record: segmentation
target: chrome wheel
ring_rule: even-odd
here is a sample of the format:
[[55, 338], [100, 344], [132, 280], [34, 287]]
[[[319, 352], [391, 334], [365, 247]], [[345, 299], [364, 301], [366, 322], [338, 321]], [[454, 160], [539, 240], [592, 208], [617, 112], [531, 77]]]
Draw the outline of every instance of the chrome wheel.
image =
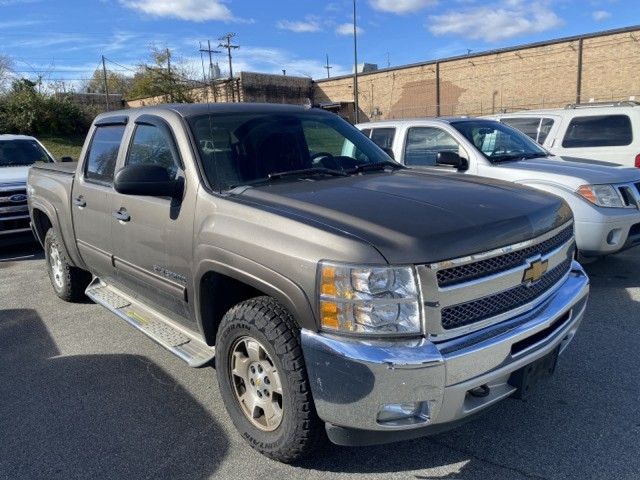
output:
[[63, 267], [62, 262], [58, 248], [55, 244], [52, 244], [49, 249], [49, 262], [53, 281], [58, 288], [62, 289], [64, 286], [63, 271]]
[[265, 431], [273, 431], [281, 424], [283, 416], [283, 400], [282, 385], [278, 371], [273, 361], [262, 344], [252, 337], [246, 336], [238, 339], [231, 350], [230, 366], [231, 380], [237, 401], [245, 415], [255, 427]]

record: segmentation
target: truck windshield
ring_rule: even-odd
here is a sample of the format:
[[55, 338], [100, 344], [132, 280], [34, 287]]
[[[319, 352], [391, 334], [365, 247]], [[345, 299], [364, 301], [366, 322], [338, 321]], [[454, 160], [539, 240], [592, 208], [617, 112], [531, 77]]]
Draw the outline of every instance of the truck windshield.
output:
[[35, 140], [23, 139], [14, 139], [12, 140], [0, 140], [0, 167], [23, 166], [27, 166], [32, 165], [37, 162], [43, 162], [47, 163], [53, 161], [44, 150]]
[[487, 159], [494, 163], [544, 157], [549, 155], [545, 150], [523, 133], [513, 128], [495, 121], [487, 120], [464, 120], [466, 121], [451, 122], [451, 125], [470, 141]]
[[[208, 114], [191, 118], [189, 122], [199, 150], [204, 173], [213, 188], [221, 191], [243, 185], [256, 184], [263, 182], [294, 180], [307, 177], [332, 178], [386, 168], [402, 168], [357, 129], [336, 115], [311, 110], [307, 112], [296, 112]], [[374, 164], [379, 168], [362, 168]]]

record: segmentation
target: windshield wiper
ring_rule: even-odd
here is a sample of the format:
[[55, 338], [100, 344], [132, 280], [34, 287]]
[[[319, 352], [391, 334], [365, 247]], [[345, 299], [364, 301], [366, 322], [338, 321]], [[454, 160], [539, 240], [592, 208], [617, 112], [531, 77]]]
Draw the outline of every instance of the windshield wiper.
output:
[[346, 171], [352, 173], [357, 173], [373, 171], [381, 171], [390, 168], [395, 170], [398, 169], [405, 169], [406, 167], [398, 163], [394, 162], [386, 161], [381, 162], [360, 164]]
[[302, 178], [317, 175], [323, 175], [344, 177], [350, 175], [344, 171], [331, 169], [322, 167], [312, 167], [312, 168], [293, 170], [289, 171], [275, 172], [269, 174], [265, 177], [255, 179], [236, 184], [230, 185], [226, 190], [233, 190], [240, 187], [250, 186], [269, 183], [274, 180], [282, 179], [292, 177]]
[[322, 167], [312, 167], [310, 168], [302, 169], [270, 173], [267, 177], [270, 179], [278, 178], [293, 177], [305, 177], [317, 175], [342, 176], [343, 177], [349, 175], [344, 171], [338, 170]]

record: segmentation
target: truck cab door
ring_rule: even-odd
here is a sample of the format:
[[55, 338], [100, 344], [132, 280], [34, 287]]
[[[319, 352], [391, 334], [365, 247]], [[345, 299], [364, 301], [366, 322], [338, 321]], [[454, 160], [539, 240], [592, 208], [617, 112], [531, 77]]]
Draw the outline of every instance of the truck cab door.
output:
[[92, 272], [106, 281], [113, 277], [114, 271], [112, 261], [112, 217], [108, 199], [112, 196], [114, 172], [126, 124], [126, 117], [110, 117], [107, 123], [96, 123], [93, 130], [91, 140], [84, 157], [81, 170], [76, 177], [71, 194], [71, 205], [73, 221], [78, 250], [84, 262]]
[[[184, 199], [122, 194], [114, 191], [110, 203], [110, 213], [113, 226], [113, 239], [114, 262], [119, 284], [136, 295], [144, 297], [150, 306], [159, 308], [179, 321], [189, 316], [188, 309], [187, 284], [190, 279], [193, 229], [193, 209], [184, 207], [195, 203], [195, 197], [189, 201], [195, 186], [185, 183]], [[144, 164], [159, 165], [167, 169], [171, 178], [184, 177], [183, 163], [171, 128], [162, 118], [144, 114], [136, 119], [132, 127], [127, 151], [123, 156], [122, 165]]]

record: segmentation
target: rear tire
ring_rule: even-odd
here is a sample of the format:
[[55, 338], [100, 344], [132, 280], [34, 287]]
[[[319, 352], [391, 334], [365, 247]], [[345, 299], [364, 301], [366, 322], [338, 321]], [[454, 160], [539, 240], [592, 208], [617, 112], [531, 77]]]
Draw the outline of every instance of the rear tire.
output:
[[299, 339], [299, 333], [289, 312], [271, 297], [257, 297], [240, 303], [226, 313], [219, 328], [216, 343], [216, 370], [221, 393], [227, 410], [234, 424], [242, 436], [254, 449], [275, 460], [287, 463], [293, 462], [306, 455], [323, 442], [325, 435], [323, 425], [315, 411]]
[[44, 243], [44, 247], [47, 264], [47, 269], [50, 280], [57, 297], [69, 302], [77, 302], [85, 298], [84, 292], [93, 277], [90, 273], [71, 264], [64, 249], [59, 241], [55, 230], [52, 228], [46, 232]]

